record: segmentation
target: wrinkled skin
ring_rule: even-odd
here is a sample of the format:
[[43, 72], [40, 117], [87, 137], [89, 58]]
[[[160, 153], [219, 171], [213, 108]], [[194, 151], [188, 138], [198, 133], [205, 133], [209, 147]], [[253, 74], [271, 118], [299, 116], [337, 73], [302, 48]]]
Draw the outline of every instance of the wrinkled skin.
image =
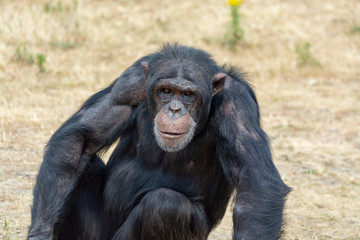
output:
[[[278, 239], [281, 233], [283, 209], [286, 196], [290, 190], [283, 182], [272, 160], [268, 139], [260, 125], [260, 116], [257, 101], [253, 91], [239, 70], [232, 66], [218, 66], [206, 52], [176, 44], [165, 46], [157, 52], [139, 59], [108, 87], [89, 98], [78, 111], [57, 130], [48, 143], [34, 189], [34, 201], [28, 239], [157, 239], [171, 240], [190, 239], [206, 239], [210, 232], [222, 218], [231, 195], [235, 191], [235, 204], [233, 216], [234, 230], [233, 239]], [[121, 138], [106, 165], [97, 154]]]

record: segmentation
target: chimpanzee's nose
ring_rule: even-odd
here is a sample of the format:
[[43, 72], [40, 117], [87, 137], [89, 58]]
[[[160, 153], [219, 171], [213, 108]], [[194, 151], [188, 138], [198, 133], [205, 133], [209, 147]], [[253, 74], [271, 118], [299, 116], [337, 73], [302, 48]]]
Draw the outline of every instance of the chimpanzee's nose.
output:
[[173, 101], [171, 102], [169, 107], [170, 111], [175, 113], [180, 111], [181, 107], [181, 103], [178, 101]]

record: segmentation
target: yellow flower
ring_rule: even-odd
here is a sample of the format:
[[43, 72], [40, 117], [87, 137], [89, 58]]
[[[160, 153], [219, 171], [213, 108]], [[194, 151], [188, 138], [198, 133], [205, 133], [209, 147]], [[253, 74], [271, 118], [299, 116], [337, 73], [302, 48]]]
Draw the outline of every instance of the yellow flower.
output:
[[232, 6], [237, 6], [241, 5], [246, 1], [244, 0], [229, 0], [228, 3]]

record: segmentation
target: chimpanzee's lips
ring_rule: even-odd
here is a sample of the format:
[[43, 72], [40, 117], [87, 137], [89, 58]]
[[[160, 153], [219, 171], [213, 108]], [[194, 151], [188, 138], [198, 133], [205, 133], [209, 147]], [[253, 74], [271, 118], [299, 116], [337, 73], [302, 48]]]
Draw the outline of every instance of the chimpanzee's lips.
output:
[[159, 131], [159, 133], [162, 137], [169, 138], [178, 138], [186, 134], [186, 132], [169, 132]]

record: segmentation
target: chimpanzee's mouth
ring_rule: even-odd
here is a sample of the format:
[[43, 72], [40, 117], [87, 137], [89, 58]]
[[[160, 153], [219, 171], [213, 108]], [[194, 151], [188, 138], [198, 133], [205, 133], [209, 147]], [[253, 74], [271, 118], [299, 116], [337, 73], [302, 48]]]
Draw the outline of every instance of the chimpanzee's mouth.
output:
[[159, 131], [160, 135], [164, 136], [162, 137], [171, 138], [177, 138], [182, 136], [187, 133], [185, 132], [167, 132]]

